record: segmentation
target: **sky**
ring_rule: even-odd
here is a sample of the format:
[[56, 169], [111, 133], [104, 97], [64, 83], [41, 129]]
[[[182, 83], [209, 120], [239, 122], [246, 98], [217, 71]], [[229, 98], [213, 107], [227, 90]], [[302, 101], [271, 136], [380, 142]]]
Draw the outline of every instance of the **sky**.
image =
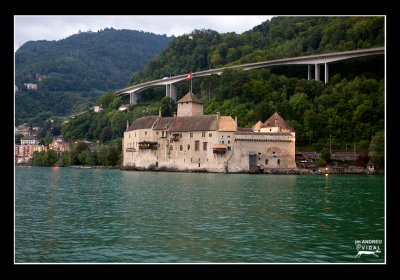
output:
[[220, 33], [235, 32], [239, 34], [249, 30], [267, 20], [272, 18], [272, 16], [263, 15], [239, 16], [229, 16], [225, 15], [217, 16], [184, 16], [180, 15], [170, 16], [74, 16], [16, 16], [14, 18], [14, 51], [28, 41], [45, 40], [59, 40], [82, 31], [82, 32], [90, 30], [94, 32], [106, 28], [140, 30], [153, 33], [179, 36], [180, 35], [189, 33], [196, 29], [211, 29]]

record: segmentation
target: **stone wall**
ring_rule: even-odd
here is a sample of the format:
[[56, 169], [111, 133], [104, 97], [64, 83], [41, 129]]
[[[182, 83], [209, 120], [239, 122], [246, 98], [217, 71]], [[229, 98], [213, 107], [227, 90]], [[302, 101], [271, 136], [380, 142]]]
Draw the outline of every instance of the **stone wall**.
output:
[[[233, 132], [203, 131], [205, 132], [177, 132], [175, 135], [170, 133], [148, 129], [140, 129], [135, 131], [125, 132], [123, 142], [123, 166], [141, 169], [157, 169], [220, 172], [246, 172], [250, 171], [250, 163], [249, 158], [251, 154], [254, 161], [254, 166], [257, 171], [265, 169], [281, 169], [296, 168], [295, 157], [295, 137], [288, 135], [257, 134], [242, 136], [244, 135], [237, 135]], [[146, 149], [139, 149], [138, 142], [147, 141], [157, 142], [158, 146], [156, 150]], [[231, 148], [222, 153], [214, 153], [213, 148], [213, 144], [226, 144]]]
[[185, 116], [202, 116], [203, 114], [203, 105], [201, 104], [189, 102], [181, 102], [183, 103], [178, 103], [178, 107], [177, 111], [178, 111], [177, 115], [178, 117]]

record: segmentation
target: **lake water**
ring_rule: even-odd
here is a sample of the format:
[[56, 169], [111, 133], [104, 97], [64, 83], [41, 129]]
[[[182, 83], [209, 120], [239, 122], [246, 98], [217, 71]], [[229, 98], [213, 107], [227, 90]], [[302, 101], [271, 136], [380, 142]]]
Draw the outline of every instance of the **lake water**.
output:
[[[383, 263], [385, 259], [385, 189], [384, 176], [339, 175], [272, 175], [136, 172], [119, 170], [30, 167], [15, 167], [15, 263], [229, 263]], [[357, 256], [356, 240], [380, 240], [379, 253]]]

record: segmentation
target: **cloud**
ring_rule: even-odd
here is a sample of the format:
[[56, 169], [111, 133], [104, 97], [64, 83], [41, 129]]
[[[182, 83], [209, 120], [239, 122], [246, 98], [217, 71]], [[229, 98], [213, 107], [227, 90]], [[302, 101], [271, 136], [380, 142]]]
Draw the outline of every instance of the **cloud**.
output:
[[179, 36], [185, 33], [189, 33], [196, 29], [212, 29], [221, 33], [232, 32], [241, 33], [248, 30], [272, 17], [273, 16], [179, 16], [136, 16], [131, 16], [15, 16], [14, 21], [14, 48], [15, 50], [27, 41], [36, 40], [59, 40], [82, 31], [96, 31], [106, 28], [140, 30], [153, 33]]

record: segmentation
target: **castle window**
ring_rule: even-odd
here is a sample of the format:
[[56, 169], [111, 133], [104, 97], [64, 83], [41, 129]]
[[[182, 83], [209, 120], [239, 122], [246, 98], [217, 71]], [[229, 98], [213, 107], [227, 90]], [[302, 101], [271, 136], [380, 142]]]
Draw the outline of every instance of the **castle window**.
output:
[[278, 159], [277, 162], [278, 165], [280, 165], [280, 159]]
[[222, 140], [221, 143], [224, 144], [224, 140]]
[[203, 142], [203, 150], [207, 150], [207, 142]]
[[190, 138], [192, 138], [193, 137], [193, 133], [191, 132], [190, 134]]
[[190, 150], [190, 144], [187, 145], [187, 150]]
[[159, 135], [159, 132], [157, 130], [156, 135]]
[[272, 131], [272, 129], [269, 130]]
[[183, 149], [183, 145], [180, 145], [180, 151], [184, 150]]
[[197, 139], [195, 142], [195, 151], [199, 151], [199, 142]]
[[230, 144], [230, 140], [228, 140], [228, 144]]
[[265, 162], [266, 165], [268, 165], [268, 159], [266, 159]]
[[228, 150], [231, 150], [231, 146], [228, 146]]
[[212, 137], [212, 133], [209, 133], [209, 137]]
[[227, 137], [230, 138], [229, 134]]
[[147, 131], [145, 131], [145, 135], [147, 135]]
[[202, 137], [205, 137], [205, 132], [202, 132]]

